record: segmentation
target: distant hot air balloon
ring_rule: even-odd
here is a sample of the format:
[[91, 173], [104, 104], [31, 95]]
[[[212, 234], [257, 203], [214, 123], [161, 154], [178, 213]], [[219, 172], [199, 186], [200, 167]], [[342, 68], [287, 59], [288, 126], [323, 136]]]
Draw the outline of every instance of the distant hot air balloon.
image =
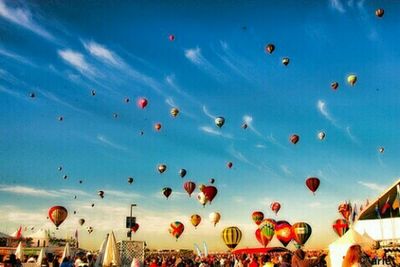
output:
[[292, 227], [287, 221], [278, 221], [276, 224], [275, 229], [275, 233], [278, 240], [286, 247], [288, 244], [292, 239], [293, 238]]
[[321, 132], [323, 131], [319, 132], [317, 136], [319, 140], [324, 140], [326, 136], [325, 132]]
[[270, 206], [271, 210], [277, 215], [281, 207], [281, 204], [278, 202], [272, 202]]
[[273, 44], [268, 44], [268, 46], [267, 44], [265, 48], [266, 52], [268, 52], [270, 54], [272, 54], [275, 49], [275, 45]]
[[140, 98], [137, 103], [138, 103], [138, 106], [143, 109], [148, 105], [148, 100], [145, 98]]
[[129, 103], [130, 102], [130, 98], [126, 97], [124, 100], [125, 103]]
[[259, 211], [254, 211], [252, 214], [252, 218], [254, 222], [258, 225], [261, 223], [264, 218], [264, 216], [263, 212]]
[[87, 226], [87, 230], [90, 235], [93, 231], [94, 230], [93, 227], [89, 226], [88, 228]]
[[172, 192], [172, 189], [168, 187], [166, 187], [162, 189], [162, 192], [167, 199], [168, 199]]
[[156, 131], [160, 131], [160, 130], [162, 126], [160, 123], [156, 123], [154, 126], [154, 127]]
[[61, 166], [59, 166], [58, 169], [58, 171], [62, 171], [63, 167]]
[[167, 167], [165, 164], [159, 164], [157, 168], [160, 174], [164, 173], [166, 171]]
[[191, 195], [195, 189], [196, 188], [196, 184], [195, 183], [191, 181], [187, 181], [186, 183], [185, 181], [183, 188], [184, 186], [185, 191], [189, 194], [189, 197], [191, 197]]
[[96, 91], [95, 90], [91, 90], [91, 95], [94, 96], [96, 95]]
[[221, 235], [224, 242], [229, 249], [234, 249], [239, 243], [242, 237], [242, 233], [240, 229], [238, 227], [234, 226], [230, 227], [228, 227], [223, 230]]
[[192, 224], [195, 228], [200, 224], [201, 220], [201, 216], [197, 214], [193, 214], [193, 216], [192, 214], [190, 220]]
[[63, 116], [59, 116], [58, 119], [59, 121], [63, 121], [64, 119], [64, 117]]
[[349, 229], [349, 225], [347, 221], [343, 219], [336, 219], [332, 225], [333, 229], [338, 236], [340, 237], [344, 235]]
[[207, 204], [208, 200], [206, 196], [203, 192], [200, 192], [197, 196], [198, 201], [203, 205], [204, 208], [206, 204]]
[[136, 233], [139, 228], [139, 224], [137, 223], [136, 223], [131, 227], [131, 231], [135, 233]]
[[263, 235], [261, 233], [260, 229], [256, 229], [255, 234], [257, 240], [263, 247], [267, 247], [267, 246], [270, 241], [270, 240]]
[[93, 203], [92, 202], [91, 207], [94, 207], [96, 205]]
[[347, 78], [347, 82], [352, 86], [354, 86], [357, 81], [357, 76], [353, 74], [349, 75]]
[[175, 35], [171, 34], [170, 33], [169, 38], [170, 41], [174, 41], [175, 39]]
[[81, 180], [79, 180], [79, 183], [82, 184], [84, 182]]
[[49, 218], [55, 225], [57, 227], [62, 224], [62, 223], [67, 217], [68, 213], [66, 208], [61, 206], [54, 206], [49, 209], [48, 214]]
[[104, 198], [104, 191], [100, 190], [99, 192], [98, 190], [98, 195], [102, 198]]
[[383, 17], [384, 13], [384, 9], [380, 8], [375, 11], [375, 15], [380, 18]]
[[228, 162], [227, 165], [227, 166], [230, 170], [233, 166], [233, 163], [232, 162]]
[[133, 177], [128, 177], [128, 183], [131, 184], [134, 182], [134, 181]]
[[346, 221], [349, 221], [350, 216], [352, 212], [352, 208], [350, 203], [346, 202], [343, 202], [345, 203], [341, 203], [338, 207], [338, 210], [339, 212], [343, 217]]
[[291, 134], [289, 141], [290, 139], [290, 142], [294, 143], [292, 144], [297, 144], [300, 138], [299, 135], [295, 134], [294, 134], [292, 136]]
[[215, 180], [216, 179], [212, 178], [208, 181], [212, 184], [214, 184]]
[[384, 147], [379, 147], [378, 151], [380, 152], [378, 153], [384, 153], [384, 149], [385, 151]]
[[217, 126], [220, 128], [224, 125], [225, 121], [226, 120], [222, 117], [217, 117], [215, 120], [216, 127]]
[[318, 188], [320, 184], [320, 180], [318, 178], [314, 177], [310, 177], [306, 179], [306, 185], [309, 189], [309, 190], [313, 192], [314, 195], [315, 193]]
[[65, 175], [64, 174], [63, 179], [67, 179], [68, 177], [69, 176]]
[[181, 222], [177, 221], [172, 223], [171, 222], [169, 229], [169, 233], [178, 240], [179, 236], [180, 237], [184, 230], [184, 226]]
[[332, 82], [331, 84], [331, 88], [334, 90], [336, 90], [338, 88], [339, 84], [338, 82]]
[[202, 190], [202, 191], [204, 194], [207, 200], [211, 203], [214, 198], [217, 194], [218, 191], [216, 187], [212, 186], [205, 186]]
[[286, 57], [282, 59], [282, 63], [285, 67], [286, 66], [289, 64], [290, 60], [290, 59]]
[[210, 220], [214, 225], [215, 227], [216, 225], [220, 220], [221, 216], [220, 213], [216, 212], [213, 212], [209, 214], [209, 218]]
[[296, 243], [300, 245], [304, 245], [307, 241], [311, 235], [312, 231], [312, 229], [310, 225], [304, 222], [301, 222], [293, 224], [292, 228], [293, 238], [296, 242]]
[[185, 177], [185, 176], [187, 173], [188, 172], [184, 169], [180, 169], [179, 172], [179, 174], [181, 178]]
[[37, 95], [33, 92], [32, 92], [28, 95], [32, 98], [35, 98], [36, 96]]
[[80, 220], [78, 221], [81, 226], [85, 223], [85, 219], [81, 218], [82, 219], [78, 219]]
[[243, 123], [241, 127], [244, 129], [247, 129], [248, 128], [248, 124], [247, 123]]
[[262, 235], [269, 240], [271, 240], [273, 237], [275, 233], [275, 227], [276, 223], [275, 220], [271, 219], [265, 219], [259, 224], [258, 229], [260, 229], [261, 235]]
[[170, 110], [170, 114], [174, 117], [178, 117], [177, 116], [179, 113], [180, 112], [178, 108], [173, 108]]

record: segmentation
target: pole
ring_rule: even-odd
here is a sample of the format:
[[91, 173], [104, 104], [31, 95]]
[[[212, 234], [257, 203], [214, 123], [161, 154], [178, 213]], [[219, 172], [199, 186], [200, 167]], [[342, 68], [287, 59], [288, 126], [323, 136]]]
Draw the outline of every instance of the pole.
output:
[[[130, 211], [130, 216], [132, 219], [133, 207], [134, 207], [138, 206], [135, 204], [131, 204]], [[129, 241], [130, 240], [131, 242], [132, 238], [132, 233], [131, 233]]]

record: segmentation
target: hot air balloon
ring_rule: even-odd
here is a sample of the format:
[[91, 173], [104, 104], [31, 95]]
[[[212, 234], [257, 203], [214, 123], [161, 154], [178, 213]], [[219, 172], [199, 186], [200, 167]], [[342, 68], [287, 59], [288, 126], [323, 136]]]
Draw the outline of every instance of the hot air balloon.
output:
[[309, 189], [309, 190], [313, 192], [314, 195], [315, 193], [318, 188], [320, 184], [320, 180], [318, 178], [314, 177], [310, 177], [306, 179], [306, 185]]
[[332, 82], [331, 84], [331, 88], [334, 90], [336, 90], [338, 88], [339, 84], [338, 82]]
[[49, 209], [48, 214], [49, 218], [55, 225], [57, 227], [62, 224], [62, 223], [67, 217], [68, 213], [66, 208], [61, 206], [54, 206]]
[[85, 219], [81, 218], [82, 219], [78, 219], [80, 220], [78, 221], [81, 226], [85, 223]]
[[144, 109], [148, 104], [148, 100], [145, 98], [140, 98], [137, 103], [140, 108]]
[[227, 166], [230, 170], [233, 166], [233, 163], [232, 162], [228, 162], [227, 165]]
[[219, 221], [221, 217], [220, 213], [217, 212], [213, 212], [209, 214], [209, 217], [210, 221], [214, 224], [214, 228], [216, 225]]
[[289, 58], [286, 57], [282, 59], [282, 63], [285, 67], [286, 66], [288, 65], [290, 61]]
[[216, 187], [212, 186], [205, 186], [202, 190], [202, 191], [204, 194], [207, 200], [211, 203], [214, 198], [217, 194], [218, 191]]
[[179, 172], [179, 174], [181, 178], [185, 177], [185, 176], [187, 173], [188, 172], [184, 169], [180, 169]]
[[217, 126], [220, 128], [224, 125], [225, 121], [226, 120], [222, 117], [217, 117], [215, 120], [216, 127]]
[[167, 199], [168, 199], [168, 198], [171, 194], [172, 193], [172, 189], [168, 187], [166, 187], [162, 189], [162, 192]]
[[63, 116], [59, 116], [58, 119], [59, 121], [63, 121], [64, 119], [64, 117]]
[[61, 166], [59, 166], [58, 169], [58, 171], [62, 171], [63, 167]]
[[295, 134], [294, 134], [292, 136], [291, 134], [289, 141], [290, 139], [290, 142], [294, 143], [292, 144], [297, 144], [300, 138], [299, 135]]
[[134, 180], [133, 177], [128, 177], [128, 183], [131, 184], [132, 184]]
[[357, 81], [357, 76], [353, 74], [349, 75], [347, 78], [347, 82], [352, 86], [354, 86]]
[[32, 92], [28, 95], [32, 98], [35, 98], [36, 96], [37, 95], [33, 92]]
[[170, 114], [174, 117], [176, 117], [179, 113], [180, 112], [178, 108], [173, 108], [170, 110]]
[[79, 183], [82, 184], [84, 182], [81, 180], [79, 180]]
[[275, 229], [275, 233], [278, 240], [286, 247], [288, 244], [292, 239], [293, 238], [292, 227], [287, 221], [278, 221], [276, 224]]
[[212, 178], [208, 181], [212, 184], [214, 184], [215, 180], [216, 179]]
[[375, 11], [375, 15], [380, 18], [383, 17], [384, 13], [384, 9], [380, 8]]
[[259, 211], [254, 211], [252, 214], [252, 218], [254, 222], [258, 225], [261, 223], [264, 218], [264, 216], [263, 212]]
[[157, 168], [160, 174], [164, 173], [166, 171], [167, 167], [165, 164], [159, 164]]
[[94, 207], [96, 205], [93, 203], [92, 202], [91, 207]]
[[[75, 215], [77, 213], [74, 209], [73, 214]], [[49, 219], [49, 217], [46, 218]]]
[[312, 232], [312, 229], [310, 225], [304, 222], [301, 222], [293, 224], [292, 228], [293, 238], [296, 242], [296, 243], [300, 245], [304, 245], [306, 243], [310, 236]]
[[68, 177], [69, 176], [65, 175], [64, 174], [63, 179], [67, 179]]
[[88, 228], [87, 226], [87, 230], [90, 235], [93, 231], [94, 230], [93, 227], [89, 226]]
[[384, 147], [379, 147], [378, 151], [380, 152], [378, 153], [384, 153], [384, 149], [385, 151]]
[[346, 221], [348, 221], [350, 216], [352, 212], [352, 208], [350, 203], [346, 202], [345, 203], [341, 203], [338, 207], [338, 210], [339, 212], [343, 217]]
[[263, 234], [262, 236], [260, 229], [256, 229], [255, 234], [257, 240], [263, 247], [267, 247], [267, 246], [270, 241], [271, 240], [267, 239]]
[[169, 40], [172, 41], [176, 40], [175, 39], [175, 36], [172, 34], [169, 35]]
[[192, 224], [195, 228], [200, 224], [201, 220], [201, 216], [197, 214], [193, 214], [190, 219]]
[[191, 181], [187, 181], [186, 183], [185, 181], [183, 188], [184, 186], [185, 191], [189, 194], [189, 197], [191, 197], [191, 195], [195, 189], [196, 188], [196, 184], [195, 183]]
[[228, 227], [223, 230], [221, 235], [224, 242], [229, 249], [234, 249], [239, 243], [242, 237], [242, 233], [240, 229], [239, 228], [235, 226], [230, 226], [232, 227]]
[[325, 132], [319, 132], [317, 135], [318, 139], [320, 140], [324, 140], [326, 136]]
[[199, 189], [202, 193], [202, 191], [206, 186], [203, 184], [202, 183], [199, 187]]
[[154, 126], [154, 127], [156, 131], [160, 131], [160, 130], [162, 126], [160, 123], [156, 123]]
[[181, 222], [177, 221], [172, 223], [171, 222], [169, 229], [169, 233], [178, 240], [179, 236], [180, 237], [184, 230], [184, 226]]
[[197, 196], [198, 201], [203, 205], [204, 208], [206, 204], [207, 204], [208, 200], [204, 193], [202, 192], [200, 192]]
[[102, 198], [104, 198], [104, 191], [100, 190], [99, 192], [98, 190], [98, 195]]
[[243, 123], [241, 127], [244, 129], [247, 129], [248, 128], [248, 124], [247, 123]]
[[273, 44], [268, 44], [265, 48], [266, 52], [269, 52], [267, 53], [272, 54], [275, 49], [275, 45]]
[[277, 215], [281, 207], [281, 204], [278, 202], [272, 202], [270, 206], [271, 210]]
[[130, 98], [127, 97], [124, 99], [125, 103], [129, 103], [130, 102]]
[[135, 233], [136, 233], [139, 228], [139, 224], [137, 223], [136, 223], [131, 227], [131, 231]]
[[96, 91], [95, 90], [91, 90], [91, 95], [94, 96], [96, 95]]
[[273, 237], [275, 233], [275, 227], [276, 223], [275, 220], [271, 219], [264, 219], [257, 228], [260, 229], [261, 235], [262, 235], [269, 240], [271, 240]]
[[347, 221], [343, 219], [336, 219], [332, 225], [333, 229], [338, 236], [340, 237], [344, 235], [349, 229], [349, 225]]

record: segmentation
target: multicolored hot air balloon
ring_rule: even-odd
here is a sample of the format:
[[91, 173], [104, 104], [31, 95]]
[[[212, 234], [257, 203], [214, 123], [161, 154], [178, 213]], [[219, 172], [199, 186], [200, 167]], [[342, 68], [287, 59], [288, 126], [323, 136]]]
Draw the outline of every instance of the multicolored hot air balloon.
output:
[[352, 212], [352, 208], [350, 203], [346, 202], [345, 203], [341, 203], [338, 207], [338, 210], [339, 212], [343, 217], [346, 221], [349, 221], [350, 216]]
[[293, 144], [297, 144], [300, 138], [299, 135], [295, 134], [291, 135], [289, 139], [291, 143], [292, 142]]
[[354, 86], [357, 81], [357, 76], [353, 74], [349, 75], [347, 78], [347, 82], [352, 86]]
[[267, 53], [268, 52], [270, 54], [272, 54], [275, 49], [275, 45], [270, 43], [271, 44], [266, 45], [265, 49]]
[[242, 233], [240, 229], [239, 228], [235, 226], [225, 228], [222, 232], [222, 238], [226, 246], [230, 249], [234, 249], [239, 243], [242, 237]]
[[275, 220], [271, 219], [264, 219], [257, 228], [260, 229], [261, 235], [262, 235], [269, 240], [271, 240], [273, 237], [275, 233], [275, 227], [276, 223]]
[[226, 120], [222, 117], [217, 117], [215, 120], [215, 122], [216, 126], [220, 128], [224, 125], [225, 121]]
[[272, 202], [270, 206], [271, 210], [277, 215], [281, 207], [281, 204], [278, 202]]
[[309, 190], [313, 192], [314, 195], [315, 193], [318, 188], [320, 184], [320, 180], [318, 178], [314, 177], [310, 177], [306, 179], [306, 185], [309, 189]]
[[196, 184], [195, 183], [191, 181], [187, 181], [186, 183], [185, 181], [183, 188], [184, 186], [185, 191], [189, 194], [189, 197], [191, 197], [191, 195], [195, 189], [196, 188]]
[[287, 221], [277, 221], [275, 228], [275, 233], [278, 240], [286, 247], [288, 244], [292, 239], [293, 238], [292, 227]]
[[385, 151], [384, 147], [379, 147], [378, 151], [380, 152], [378, 153], [384, 153], [384, 149]]
[[254, 211], [252, 214], [252, 218], [254, 222], [258, 225], [261, 223], [264, 218], [264, 216], [263, 212], [259, 211]]
[[349, 225], [347, 221], [343, 219], [336, 219], [332, 225], [333, 229], [338, 236], [340, 237], [344, 235], [349, 229]]
[[62, 224], [63, 221], [67, 218], [68, 212], [66, 208], [62, 206], [54, 206], [49, 209], [48, 214], [49, 218], [55, 225], [57, 227]]
[[177, 117], [177, 116], [179, 113], [180, 112], [178, 108], [171, 108], [170, 113], [173, 117]]
[[261, 233], [260, 229], [256, 229], [255, 234], [257, 240], [263, 247], [267, 247], [268, 243], [269, 245], [270, 240], [268, 239], [263, 235]]
[[338, 88], [339, 84], [338, 82], [332, 82], [331, 84], [331, 88], [334, 90], [336, 90]]
[[293, 224], [292, 228], [293, 238], [296, 242], [296, 243], [300, 245], [304, 245], [312, 234], [312, 229], [310, 225], [304, 222], [300, 222]]
[[324, 140], [326, 136], [325, 132], [321, 132], [323, 131], [319, 132], [317, 136], [319, 140]]
[[209, 214], [209, 217], [210, 221], [214, 224], [214, 228], [218, 222], [219, 222], [221, 217], [220, 213], [216, 212], [213, 212]]
[[383, 17], [384, 13], [384, 9], [380, 8], [375, 11], [375, 15], [380, 18]]
[[148, 104], [148, 100], [145, 98], [140, 98], [137, 103], [140, 108], [144, 109]]
[[197, 214], [193, 214], [190, 219], [190, 220], [192, 224], [195, 228], [200, 224], [201, 220], [201, 216]]
[[198, 201], [203, 205], [204, 208], [206, 204], [207, 204], [208, 200], [204, 193], [202, 192], [200, 192], [197, 196]]
[[290, 60], [288, 57], [284, 57], [283, 59], [282, 57], [282, 63], [285, 67], [286, 66], [289, 64]]
[[166, 171], [167, 167], [165, 164], [159, 164], [157, 168], [160, 174], [164, 173]]
[[179, 236], [180, 237], [184, 230], [184, 224], [178, 221], [174, 221], [176, 222], [171, 223], [169, 229], [169, 233], [178, 240]]
[[168, 187], [166, 187], [162, 189], [162, 192], [164, 196], [168, 199], [172, 192], [172, 189]]

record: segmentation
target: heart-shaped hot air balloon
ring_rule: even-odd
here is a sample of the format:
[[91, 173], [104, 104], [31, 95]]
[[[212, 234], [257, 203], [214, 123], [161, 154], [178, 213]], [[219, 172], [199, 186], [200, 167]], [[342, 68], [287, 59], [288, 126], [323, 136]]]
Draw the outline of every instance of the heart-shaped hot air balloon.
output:
[[234, 226], [230, 227], [228, 227], [223, 230], [221, 235], [224, 242], [229, 249], [234, 249], [239, 243], [242, 237], [242, 233], [240, 229], [238, 227]]
[[67, 217], [68, 213], [66, 208], [62, 206], [54, 206], [49, 209], [48, 214], [49, 218], [55, 225], [57, 227], [62, 224], [62, 223]]
[[177, 221], [176, 221], [172, 223], [171, 222], [169, 229], [169, 233], [178, 240], [179, 236], [180, 237], [184, 230], [184, 226], [181, 222]]
[[297, 244], [301, 245], [301, 246], [305, 244], [311, 235], [312, 233], [312, 229], [310, 225], [304, 222], [299, 222], [294, 224], [293, 223], [292, 230], [293, 236], [293, 240], [295, 240]]
[[260, 229], [261, 235], [262, 235], [270, 241], [273, 237], [275, 233], [275, 227], [276, 223], [275, 220], [271, 219], [264, 219], [257, 228]]
[[189, 197], [191, 197], [191, 195], [195, 189], [196, 188], [196, 184], [195, 183], [191, 181], [187, 181], [186, 183], [185, 181], [183, 188], [184, 186], [185, 191], [189, 194]]
[[268, 239], [263, 235], [261, 233], [260, 229], [256, 229], [255, 234], [257, 240], [263, 247], [267, 247], [268, 243], [269, 245], [270, 240]]
[[135, 223], [131, 228], [131, 231], [135, 233], [136, 233], [139, 228], [139, 224]]
[[204, 194], [207, 200], [211, 203], [213, 199], [214, 199], [217, 194], [218, 191], [216, 187], [212, 186], [205, 186], [202, 190], [202, 191]]
[[201, 216], [197, 214], [193, 214], [190, 219], [190, 220], [192, 224], [195, 228], [200, 224], [201, 220]]
[[315, 193], [318, 188], [320, 184], [320, 180], [318, 178], [314, 177], [310, 177], [306, 179], [306, 185], [313, 194], [315, 194]]
[[287, 221], [279, 221], [276, 223], [275, 232], [276, 236], [279, 241], [286, 247], [288, 244], [292, 239], [293, 238], [292, 227]]
[[270, 206], [271, 210], [277, 215], [281, 207], [281, 204], [278, 202], [272, 202]]
[[264, 218], [264, 216], [263, 212], [259, 211], [254, 211], [252, 214], [252, 218], [254, 222], [258, 225], [261, 223]]
[[340, 237], [344, 235], [349, 229], [349, 225], [347, 221], [343, 219], [339, 219], [335, 220], [332, 226], [334, 231]]

